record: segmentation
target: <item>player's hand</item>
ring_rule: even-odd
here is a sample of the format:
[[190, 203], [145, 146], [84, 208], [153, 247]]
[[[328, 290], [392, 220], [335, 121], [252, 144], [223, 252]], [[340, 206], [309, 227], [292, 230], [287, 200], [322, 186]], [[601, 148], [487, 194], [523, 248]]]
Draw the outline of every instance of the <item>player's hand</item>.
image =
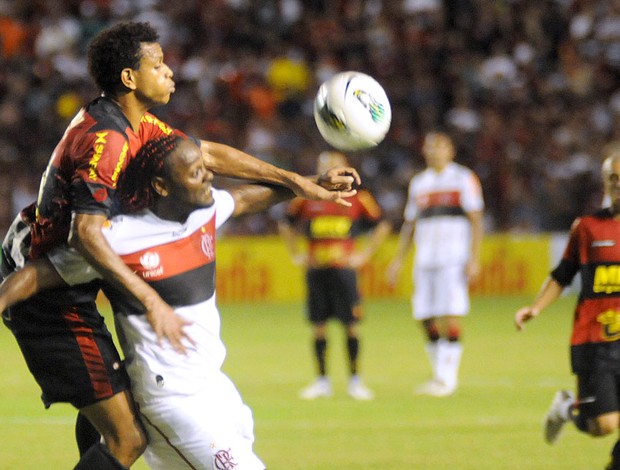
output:
[[351, 269], [357, 270], [364, 266], [364, 265], [368, 263], [370, 257], [369, 254], [364, 251], [359, 251], [351, 254], [348, 261], [349, 265]]
[[467, 278], [470, 283], [475, 282], [480, 276], [481, 272], [481, 268], [480, 263], [474, 260], [469, 260], [466, 266], [466, 274]]
[[178, 315], [172, 308], [162, 301], [159, 301], [146, 311], [145, 315], [156, 335], [158, 344], [162, 346], [162, 339], [167, 339], [175, 351], [181, 354], [186, 354], [187, 350], [182, 341], [186, 341], [195, 346], [195, 342], [185, 331], [185, 327], [192, 324], [192, 322]]
[[329, 170], [318, 177], [318, 184], [324, 188], [331, 191], [350, 191], [353, 187], [354, 184], [358, 185], [361, 183], [361, 179], [357, 171], [351, 167], [337, 167]]
[[514, 322], [518, 331], [522, 331], [525, 327], [525, 323], [538, 316], [539, 310], [530, 306], [519, 309], [515, 314]]
[[359, 184], [361, 180], [356, 170], [352, 168], [347, 167], [345, 168], [335, 168], [330, 170], [316, 179], [317, 183], [308, 178], [299, 178], [291, 182], [290, 188], [297, 196], [312, 200], [332, 201], [343, 206], [350, 207], [352, 204], [345, 199], [355, 195], [357, 191], [351, 188], [353, 184]]
[[399, 259], [394, 259], [388, 266], [386, 270], [386, 281], [389, 287], [393, 288], [396, 286], [400, 273], [402, 266], [402, 261]]

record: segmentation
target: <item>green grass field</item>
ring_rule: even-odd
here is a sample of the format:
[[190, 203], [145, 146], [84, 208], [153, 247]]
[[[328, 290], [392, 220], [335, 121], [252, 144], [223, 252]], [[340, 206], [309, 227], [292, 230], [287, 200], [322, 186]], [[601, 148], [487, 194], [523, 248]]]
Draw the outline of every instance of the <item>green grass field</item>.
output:
[[[309, 332], [299, 305], [222, 305], [223, 335], [229, 351], [225, 368], [255, 413], [256, 451], [270, 470], [319, 469], [333, 470], [376, 469], [431, 470], [594, 470], [604, 468], [616, 437], [596, 439], [580, 434], [569, 425], [555, 447], [542, 442], [541, 420], [556, 389], [574, 386], [569, 369], [567, 344], [574, 298], [562, 298], [522, 333], [515, 333], [511, 314], [528, 299], [518, 298], [473, 299], [472, 313], [466, 320], [460, 390], [449, 398], [417, 397], [412, 388], [428, 378], [428, 366], [419, 329], [411, 318], [407, 301], [366, 302], [362, 338], [362, 371], [366, 382], [377, 393], [374, 402], [357, 403], [347, 398], [343, 340], [339, 324], [331, 324], [330, 365], [336, 394], [331, 399], [313, 402], [298, 400], [297, 391], [312, 379]], [[71, 469], [77, 456], [73, 435], [74, 409], [58, 404], [44, 411], [37, 389], [7, 328], [0, 328], [0, 431], [0, 470]], [[147, 469], [141, 461], [133, 469]]]

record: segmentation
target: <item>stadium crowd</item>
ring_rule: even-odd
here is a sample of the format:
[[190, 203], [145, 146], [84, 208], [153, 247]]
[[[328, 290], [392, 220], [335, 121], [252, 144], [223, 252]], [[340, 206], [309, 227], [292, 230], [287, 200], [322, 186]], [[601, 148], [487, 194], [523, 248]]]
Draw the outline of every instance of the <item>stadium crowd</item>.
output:
[[[312, 175], [318, 151], [327, 148], [313, 123], [312, 103], [318, 84], [340, 70], [359, 70], [370, 74], [386, 87], [394, 112], [390, 134], [378, 148], [348, 155], [390, 220], [400, 224], [409, 179], [425, 164], [419, 150], [423, 134], [432, 128], [443, 127], [454, 137], [459, 152], [456, 160], [474, 169], [481, 179], [487, 208], [485, 224], [488, 231], [565, 231], [575, 217], [600, 205], [600, 168], [605, 148], [620, 137], [620, 0], [189, 0], [178, 2], [155, 0], [0, 0], [0, 198], [8, 203], [0, 205], [0, 236], [4, 233], [15, 213], [35, 198], [39, 179], [56, 142], [79, 107], [96, 95], [85, 64], [85, 44], [99, 29], [121, 18], [151, 22], [160, 33], [166, 61], [175, 73], [176, 91], [168, 105], [153, 111], [168, 122], [197, 136], [226, 143], [277, 165]], [[230, 224], [229, 234], [276, 233], [277, 209], [269, 215], [247, 217]]]

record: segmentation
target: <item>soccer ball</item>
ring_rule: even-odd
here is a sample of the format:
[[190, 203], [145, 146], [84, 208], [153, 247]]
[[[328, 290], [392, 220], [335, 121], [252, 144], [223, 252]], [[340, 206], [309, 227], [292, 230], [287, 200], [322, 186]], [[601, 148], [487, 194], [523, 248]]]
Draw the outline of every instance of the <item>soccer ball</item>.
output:
[[352, 71], [338, 73], [323, 83], [318, 90], [314, 103], [314, 116], [319, 132], [328, 143], [339, 150], [346, 151], [366, 149], [376, 146], [383, 140], [389, 129], [391, 121], [391, 107], [387, 96], [381, 85], [372, 77], [364, 73]]

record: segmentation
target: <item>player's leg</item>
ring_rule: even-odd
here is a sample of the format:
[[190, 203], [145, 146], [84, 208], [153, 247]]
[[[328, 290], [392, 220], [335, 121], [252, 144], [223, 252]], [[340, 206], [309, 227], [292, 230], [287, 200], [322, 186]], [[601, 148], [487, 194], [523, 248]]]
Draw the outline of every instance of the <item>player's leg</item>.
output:
[[425, 349], [431, 368], [432, 373], [431, 380], [416, 387], [416, 393], [421, 394], [425, 394], [430, 388], [434, 387], [437, 380], [437, 366], [438, 344], [440, 337], [438, 328], [435, 317], [436, 314], [433, 303], [434, 277], [434, 270], [422, 269], [416, 267], [414, 271], [415, 288], [412, 297], [412, 309], [414, 319], [418, 321], [425, 341]]
[[359, 372], [360, 341], [359, 326], [362, 316], [361, 300], [357, 285], [357, 273], [351, 269], [333, 269], [332, 274], [332, 280], [329, 284], [330, 311], [333, 312], [332, 316], [336, 317], [344, 327], [345, 335], [345, 349], [347, 353], [349, 373], [350, 377], [347, 391], [350, 396], [357, 400], [370, 400], [374, 398], [373, 392], [365, 386], [360, 377]]
[[327, 330], [327, 323], [329, 316], [329, 307], [327, 293], [326, 270], [322, 269], [309, 269], [306, 274], [307, 288], [307, 312], [308, 320], [311, 326], [312, 334], [312, 353], [317, 372], [317, 376], [314, 382], [300, 391], [300, 398], [311, 400], [321, 397], [327, 397], [332, 395], [331, 386], [327, 374], [327, 349], [328, 345]]
[[458, 378], [463, 348], [462, 343], [462, 329], [461, 318], [467, 314], [470, 306], [467, 280], [464, 267], [460, 266], [455, 266], [442, 269], [436, 273], [433, 304], [442, 317], [438, 325], [440, 337], [437, 346], [437, 381], [445, 386], [443, 395], [448, 395], [454, 392], [458, 385]]
[[101, 435], [84, 414], [78, 412], [75, 427], [75, 435], [80, 457], [81, 457], [94, 445], [100, 443], [101, 439]]
[[141, 417], [149, 434], [149, 443], [145, 456], [146, 461], [153, 470], [167, 470], [179, 468], [192, 468], [198, 470], [214, 470], [228, 468], [237, 468], [247, 470], [261, 470], [266, 467], [253, 452], [254, 433], [253, 428], [253, 420], [251, 411], [242, 401], [239, 393], [228, 377], [218, 372], [210, 378], [208, 384], [201, 390], [193, 394], [183, 395], [176, 394], [153, 400], [142, 397], [147, 402], [140, 406]]
[[604, 436], [617, 431], [620, 427], [620, 409], [618, 376], [605, 372], [594, 372], [577, 376], [577, 387], [578, 391], [576, 399], [572, 392], [565, 390], [558, 391], [555, 395], [545, 418], [544, 427], [544, 436], [547, 443], [554, 444], [557, 440], [566, 422], [572, 421], [579, 430], [593, 437]]
[[[146, 448], [146, 437], [136, 417], [130, 393], [126, 391], [80, 409], [80, 413], [87, 417], [101, 435], [103, 439], [104, 447], [109, 455], [125, 467], [130, 467], [140, 456]], [[91, 455], [87, 451], [76, 468], [89, 468], [86, 464], [90, 461]]]

